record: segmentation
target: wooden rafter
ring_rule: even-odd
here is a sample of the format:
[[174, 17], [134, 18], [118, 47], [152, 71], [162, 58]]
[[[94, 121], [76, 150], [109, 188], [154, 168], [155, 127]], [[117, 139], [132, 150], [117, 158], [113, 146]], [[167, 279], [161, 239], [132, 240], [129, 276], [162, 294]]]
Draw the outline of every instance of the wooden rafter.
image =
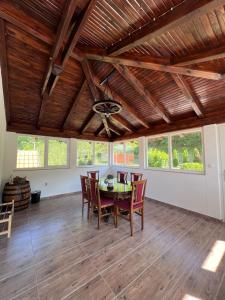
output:
[[186, 98], [190, 101], [192, 107], [198, 117], [202, 117], [204, 116], [204, 112], [203, 107], [200, 101], [197, 96], [191, 88], [190, 86], [184, 77], [180, 75], [175, 75], [173, 74], [172, 76], [177, 85], [181, 90]]
[[110, 122], [109, 123], [109, 129], [117, 135], [120, 136], [124, 133], [122, 132], [120, 132], [122, 131], [118, 129], [115, 125]]
[[5, 111], [6, 116], [6, 120], [9, 125], [10, 122], [10, 99], [9, 92], [8, 73], [7, 53], [6, 44], [6, 39], [5, 24], [4, 20], [0, 20], [0, 61], [2, 80], [4, 97]]
[[118, 64], [128, 66], [153, 70], [163, 72], [167, 72], [173, 74], [178, 74], [183, 75], [200, 78], [215, 80], [219, 80], [224, 79], [224, 76], [218, 73], [214, 72], [199, 70], [176, 66], [167, 65], [151, 62], [151, 58], [149, 61], [140, 59], [135, 57], [133, 59], [129, 59], [122, 57], [115, 57], [98, 55], [96, 54], [86, 53], [86, 56], [88, 59], [100, 61], [112, 64]]
[[176, 27], [180, 26], [191, 19], [197, 18], [211, 11], [220, 6], [225, 5], [225, 1], [221, 0], [194, 0], [192, 1], [185, 1], [159, 18], [154, 21], [150, 22], [141, 28], [141, 30], [139, 29], [134, 32], [108, 49], [108, 54], [115, 55], [119, 55], [130, 50], [135, 47], [139, 46], [145, 42], [149, 42], [155, 38], [163, 34]]
[[[50, 54], [48, 66], [46, 72], [44, 79], [44, 83], [42, 89], [42, 95], [44, 94], [51, 75], [57, 77], [62, 71], [60, 64], [59, 56], [61, 55], [60, 51], [62, 50], [63, 44], [71, 22], [71, 20], [74, 14], [75, 9], [77, 5], [77, 1], [72, 0], [68, 0], [65, 7], [64, 11], [57, 29], [57, 32], [55, 42], [53, 46]], [[59, 70], [58, 75], [55, 71], [55, 68]]]
[[48, 100], [48, 96], [49, 97], [47, 93], [46, 93], [42, 96], [41, 97], [41, 102], [39, 111], [38, 115], [37, 124], [36, 123], [38, 129], [39, 127], [40, 129], [41, 123], [41, 122], [43, 119], [44, 114]]
[[225, 46], [220, 46], [220, 47], [208, 50], [206, 50], [199, 52], [195, 54], [189, 55], [187, 56], [174, 58], [172, 64], [178, 66], [185, 66], [195, 64], [202, 63], [218, 59], [225, 58]]
[[96, 136], [100, 135], [103, 131], [104, 129], [105, 131], [105, 127], [103, 123], [99, 126], [99, 127], [95, 132], [95, 136]]
[[[119, 95], [113, 90], [113, 92], [112, 89], [110, 90], [112, 91], [114, 100], [115, 100], [121, 104], [124, 108], [128, 112], [141, 124], [146, 128], [149, 128], [150, 126], [144, 119], [141, 115], [139, 115], [135, 109], [123, 98]], [[96, 86], [104, 93], [109, 97], [112, 97], [111, 93], [110, 94], [109, 89], [104, 87], [105, 86], [100, 85], [100, 81], [98, 77], [97, 76], [93, 76], [93, 81]]]
[[82, 134], [86, 131], [90, 124], [93, 119], [94, 115], [95, 117], [95, 112], [92, 110], [91, 110], [84, 121], [79, 131], [80, 133], [81, 134]]
[[117, 70], [124, 78], [139, 94], [139, 95], [143, 97], [145, 101], [151, 105], [155, 110], [167, 123], [171, 123], [172, 121], [171, 117], [164, 107], [160, 104], [157, 98], [153, 94], [148, 91], [140, 81], [126, 66], [118, 65], [115, 64], [114, 66]]
[[134, 132], [135, 130], [135, 128], [125, 119], [120, 115], [118, 114], [113, 114], [112, 116], [111, 114], [111, 119], [112, 119], [118, 123], [124, 128], [128, 131], [130, 132]]
[[[90, 90], [93, 98], [93, 102], [97, 101], [99, 98], [99, 92], [97, 88], [93, 82], [93, 80], [92, 71], [90, 66], [87, 60], [85, 58], [81, 63], [83, 71], [86, 77], [88, 84]], [[102, 113], [100, 116], [106, 131], [109, 138], [111, 137], [111, 135], [106, 118]]]
[[66, 116], [62, 126], [62, 129], [65, 129], [69, 123], [69, 122], [71, 119], [73, 115], [73, 114], [76, 110], [78, 104], [84, 91], [87, 87], [87, 82], [88, 81], [84, 80], [78, 93], [77, 93], [73, 103], [67, 115]]

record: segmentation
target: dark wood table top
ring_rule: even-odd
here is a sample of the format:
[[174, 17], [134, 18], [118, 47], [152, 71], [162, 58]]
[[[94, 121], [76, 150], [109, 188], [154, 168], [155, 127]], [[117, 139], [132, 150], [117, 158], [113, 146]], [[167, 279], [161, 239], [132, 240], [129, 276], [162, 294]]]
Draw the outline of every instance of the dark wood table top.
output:
[[106, 183], [104, 182], [105, 178], [101, 178], [99, 181], [99, 190], [103, 192], [106, 192], [114, 194], [117, 193], [130, 193], [132, 191], [131, 182], [129, 181], [127, 181], [127, 184], [119, 183], [117, 182], [117, 178], [114, 178], [113, 183], [113, 189], [109, 189]]

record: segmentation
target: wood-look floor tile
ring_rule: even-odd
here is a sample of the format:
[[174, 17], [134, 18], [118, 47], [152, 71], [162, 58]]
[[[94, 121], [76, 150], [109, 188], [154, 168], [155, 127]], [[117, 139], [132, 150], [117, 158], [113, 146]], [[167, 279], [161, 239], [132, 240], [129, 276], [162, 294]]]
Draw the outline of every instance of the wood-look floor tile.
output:
[[33, 287], [35, 288], [32, 288], [26, 291], [18, 296], [17, 295], [14, 299], [13, 297], [13, 300], [39, 300], [38, 294], [37, 287]]
[[182, 273], [187, 274], [191, 269], [196, 260], [195, 259], [196, 256], [200, 255], [201, 251], [204, 247], [205, 240], [211, 237], [217, 225], [214, 223], [207, 224], [207, 221], [201, 220], [191, 228], [189, 232], [175, 245], [168, 251], [164, 254], [160, 256], [156, 262], [149, 266], [144, 272], [140, 274], [134, 282], [122, 292], [119, 299], [135, 299], [138, 297], [142, 299], [171, 299], [171, 295], [174, 300], [172, 292], [170, 296], [165, 295], [174, 288]]
[[53, 300], [61, 299], [72, 292], [77, 288], [88, 281], [97, 274], [97, 270], [93, 264], [89, 259], [86, 259], [81, 262], [73, 265], [63, 271], [55, 276], [44, 282], [38, 285], [38, 289], [39, 295], [41, 300], [48, 299], [55, 299]]
[[113, 299], [115, 295], [113, 293], [111, 290], [100, 276], [98, 275], [93, 279], [83, 286], [67, 297], [66, 296], [65, 300], [103, 300], [109, 300]]

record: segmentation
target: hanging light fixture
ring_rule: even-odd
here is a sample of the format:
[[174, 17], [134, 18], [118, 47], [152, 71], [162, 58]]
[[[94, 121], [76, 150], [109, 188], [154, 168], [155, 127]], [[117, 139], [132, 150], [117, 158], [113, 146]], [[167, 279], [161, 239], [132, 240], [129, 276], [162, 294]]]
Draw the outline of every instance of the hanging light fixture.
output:
[[[108, 93], [104, 92], [104, 99], [100, 100], [95, 102], [92, 108], [96, 113], [103, 114], [107, 117], [111, 116], [110, 115], [119, 113], [122, 109], [122, 107], [120, 103], [112, 99], [113, 97], [109, 87], [107, 83], [105, 90], [108, 88]], [[105, 95], [111, 95], [111, 97], [107, 96]]]

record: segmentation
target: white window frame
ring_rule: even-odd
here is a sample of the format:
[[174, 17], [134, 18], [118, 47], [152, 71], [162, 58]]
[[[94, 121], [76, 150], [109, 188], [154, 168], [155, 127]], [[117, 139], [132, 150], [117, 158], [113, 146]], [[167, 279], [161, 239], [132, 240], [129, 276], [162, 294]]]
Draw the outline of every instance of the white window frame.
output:
[[[151, 170], [154, 171], [160, 171], [178, 173], [192, 174], [201, 175], [205, 175], [205, 169], [206, 171], [205, 164], [205, 157], [204, 136], [202, 128], [192, 128], [194, 129], [190, 129], [178, 131], [167, 133], [150, 136], [146, 137], [145, 142], [145, 169]], [[197, 133], [195, 132], [199, 132], [201, 133], [202, 145], [202, 149], [203, 167], [204, 167], [203, 171], [185, 170], [173, 168], [172, 161], [172, 136], [183, 134], [193, 133]], [[148, 140], [151, 139], [159, 138], [160, 137], [168, 137], [168, 146], [169, 164], [169, 168], [159, 168], [149, 167], [148, 164], [148, 160], [147, 156], [148, 150]]]
[[[140, 167], [140, 152], [139, 154], [138, 161], [138, 165], [127, 165], [126, 162], [126, 143], [130, 142], [131, 141], [137, 141], [139, 145], [139, 151], [141, 148], [141, 144], [139, 139], [138, 138], [136, 139], [130, 139], [122, 141], [117, 141], [116, 143], [116, 141], [112, 143], [112, 162], [113, 166], [120, 167], [129, 168], [133, 168], [131, 169], [135, 168], [139, 169]], [[118, 144], [121, 143], [123, 144], [124, 162], [124, 164], [115, 164], [114, 157], [114, 144]]]
[[[16, 165], [14, 170], [17, 171], [34, 171], [43, 170], [62, 169], [68, 169], [70, 165], [70, 140], [65, 138], [55, 137], [49, 137], [37, 135], [27, 134], [19, 134], [19, 132], [16, 136]], [[27, 136], [35, 138], [39, 138], [43, 140], [44, 140], [44, 147], [45, 145], [44, 154], [44, 165], [43, 167], [21, 168], [17, 168], [17, 159], [18, 141], [18, 136]], [[67, 165], [63, 166], [48, 166], [48, 141], [52, 139], [53, 140], [62, 140], [67, 142]]]
[[[102, 167], [108, 167], [110, 163], [110, 146], [109, 142], [101, 141], [85, 140], [76, 140], [76, 160], [75, 164], [77, 168], [85, 168]], [[78, 149], [77, 145], [79, 141], [91, 142], [92, 144], [93, 161], [93, 164], [91, 165], [79, 165], [78, 162], [78, 153], [77, 149]], [[95, 144], [97, 143], [103, 143], [108, 145], [108, 163], [106, 164], [96, 165], [95, 148]]]

